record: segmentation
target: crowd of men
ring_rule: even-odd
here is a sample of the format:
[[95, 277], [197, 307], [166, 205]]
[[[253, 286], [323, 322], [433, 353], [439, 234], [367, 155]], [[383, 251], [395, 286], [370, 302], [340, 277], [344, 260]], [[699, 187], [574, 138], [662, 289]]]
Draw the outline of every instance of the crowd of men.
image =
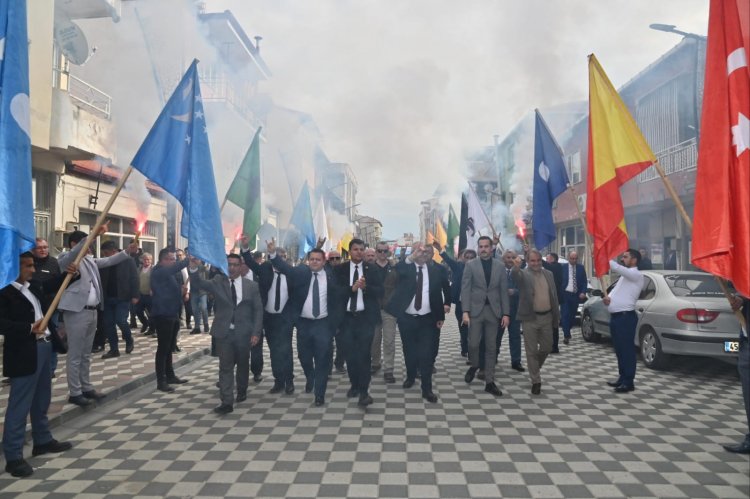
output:
[[[134, 241], [121, 252], [111, 240], [100, 244], [102, 258], [94, 258], [84, 232], [76, 231], [68, 235], [69, 249], [57, 259], [50, 256], [48, 243], [40, 238], [33, 253], [20, 255], [21, 271], [18, 280], [0, 291], [0, 333], [4, 334], [3, 367], [11, 388], [5, 419], [3, 445], [8, 473], [21, 477], [34, 472], [22, 456], [26, 417], [31, 414], [34, 455], [68, 450], [72, 444], [53, 439], [46, 418], [58, 353], [65, 353], [69, 402], [84, 407], [105, 397], [90, 382], [91, 357], [97, 350], [96, 331], [100, 330], [110, 343], [103, 359], [120, 357], [118, 327], [128, 355], [135, 349], [130, 314], [139, 317], [144, 335], [156, 337], [155, 369], [158, 391], [169, 393], [188, 381], [176, 376], [172, 362], [183, 317], [189, 330], [191, 314], [195, 325], [190, 334], [208, 333], [210, 309], [214, 316], [210, 328], [212, 347], [219, 363], [217, 415], [227, 414], [247, 398], [251, 372], [255, 383], [262, 381], [264, 340], [269, 350], [273, 383], [270, 394], [294, 394], [293, 334], [297, 331], [297, 356], [305, 378], [305, 393], [313, 394], [315, 407], [324, 406], [328, 379], [334, 370], [347, 375], [351, 386], [346, 394], [364, 408], [375, 402], [370, 394], [371, 377], [382, 370], [385, 384], [396, 384], [396, 334], [400, 339], [404, 361], [402, 389], [411, 389], [419, 378], [422, 398], [430, 404], [438, 401], [432, 381], [444, 320], [454, 306], [462, 354], [468, 366], [464, 381], [483, 380], [485, 393], [502, 397], [495, 370], [503, 336], [507, 330], [512, 370], [529, 371], [531, 395], [542, 393], [541, 370], [549, 354], [559, 353], [559, 326], [563, 328], [563, 344], [568, 344], [577, 307], [586, 297], [588, 278], [574, 251], [562, 265], [554, 253], [544, 258], [539, 251], [524, 246], [524, 258], [512, 250], [498, 251], [498, 238], [479, 237], [476, 250], [466, 249], [454, 259], [438, 244], [413, 244], [410, 254], [393, 255], [386, 242], [367, 249], [362, 239], [351, 240], [345, 261], [337, 251], [322, 251], [323, 238], [298, 266], [290, 264], [284, 249], [267, 240], [266, 258], [250, 249], [245, 236], [238, 252], [227, 255], [228, 275], [202, 262], [186, 250], [162, 249], [154, 266], [152, 254], [142, 253]], [[609, 382], [616, 394], [635, 390], [636, 355], [633, 346], [637, 319], [634, 309], [644, 280], [639, 268], [641, 253], [631, 249], [609, 265], [621, 277], [604, 301], [610, 311], [612, 336], [618, 363], [618, 378]], [[67, 273], [71, 278], [47, 327], [41, 327], [42, 319]], [[525, 346], [526, 369], [521, 360], [521, 341]], [[108, 232], [106, 224], [93, 237]], [[437, 250], [444, 264], [435, 262]]]

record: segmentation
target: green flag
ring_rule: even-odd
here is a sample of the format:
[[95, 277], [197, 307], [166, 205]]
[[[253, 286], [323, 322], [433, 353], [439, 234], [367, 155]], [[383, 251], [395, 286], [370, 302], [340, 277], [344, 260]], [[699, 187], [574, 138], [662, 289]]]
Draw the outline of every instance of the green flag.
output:
[[459, 236], [460, 228], [459, 222], [457, 217], [451, 204], [449, 204], [449, 214], [447, 232], [447, 246], [445, 250], [449, 256], [455, 258], [454, 251], [455, 239]]
[[261, 225], [261, 192], [259, 138], [262, 127], [259, 127], [231, 185], [226, 195], [226, 199], [244, 210], [243, 233], [248, 236], [251, 248], [255, 247], [256, 235]]

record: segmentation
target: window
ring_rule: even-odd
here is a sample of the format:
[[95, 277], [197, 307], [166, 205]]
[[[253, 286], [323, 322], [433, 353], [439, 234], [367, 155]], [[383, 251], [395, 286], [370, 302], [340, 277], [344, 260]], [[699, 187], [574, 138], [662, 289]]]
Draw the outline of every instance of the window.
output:
[[[95, 253], [99, 255], [99, 247], [103, 242], [113, 240], [119, 249], [125, 249], [135, 236], [136, 228], [136, 223], [134, 219], [111, 216], [106, 217], [109, 221], [109, 231], [100, 237], [95, 244]], [[150, 221], [147, 221], [143, 233], [140, 237], [140, 245], [143, 251], [148, 252], [154, 255], [158, 252], [157, 245], [163, 231], [163, 224]], [[81, 212], [79, 216], [80, 225], [87, 225], [92, 228], [95, 226], [98, 214], [90, 212]]]
[[656, 293], [656, 289], [653, 280], [648, 277], [644, 276], [644, 284], [639, 297], [639, 300], [648, 300], [653, 299]]
[[580, 151], [575, 152], [577, 153], [572, 154], [567, 157], [567, 172], [570, 183], [573, 185], [581, 182], [581, 170], [580, 155]]

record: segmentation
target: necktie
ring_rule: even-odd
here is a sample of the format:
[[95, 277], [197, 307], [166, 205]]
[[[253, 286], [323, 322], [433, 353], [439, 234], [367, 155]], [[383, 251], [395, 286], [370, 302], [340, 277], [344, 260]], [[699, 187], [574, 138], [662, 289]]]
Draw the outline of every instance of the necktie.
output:
[[575, 294], [577, 292], [576, 275], [576, 270], [575, 266], [571, 265], [572, 288], [572, 289]]
[[422, 299], [423, 277], [422, 266], [418, 266], [417, 271], [417, 279], [416, 288], [415, 303], [414, 307], [418, 312], [422, 307]]
[[275, 271], [276, 277], [275, 299], [274, 306], [274, 310], [278, 312], [280, 309], [281, 296], [280, 273], [277, 271]]
[[232, 323], [233, 325], [234, 321], [234, 312], [236, 308], [237, 304], [237, 294], [234, 281], [233, 278], [230, 282], [231, 294], [233, 307], [232, 318], [231, 324]]
[[318, 272], [313, 273], [314, 279], [312, 289], [313, 296], [312, 299], [312, 311], [313, 317], [317, 318], [320, 314], [320, 298], [318, 276]]
[[[353, 291], [351, 295], [349, 308], [350, 312], [356, 312], [357, 308], [357, 301], [358, 295], [357, 291]], [[359, 277], [358, 265], [355, 265], [355, 268], [352, 281], [352, 286], [358, 281]]]

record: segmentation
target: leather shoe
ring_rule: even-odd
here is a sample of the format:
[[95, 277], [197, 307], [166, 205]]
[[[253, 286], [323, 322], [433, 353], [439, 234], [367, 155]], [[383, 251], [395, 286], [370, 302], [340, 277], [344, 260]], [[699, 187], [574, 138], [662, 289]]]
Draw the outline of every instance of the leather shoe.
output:
[[9, 473], [14, 477], [21, 478], [31, 476], [33, 473], [33, 468], [23, 459], [19, 459], [6, 462], [5, 471]]
[[403, 382], [402, 386], [404, 389], [408, 389], [410, 388], [415, 384], [415, 380], [412, 378], [408, 378]]
[[191, 330], [189, 334], [193, 335], [200, 334], [201, 334], [201, 330], [199, 328], [195, 328]]
[[438, 397], [432, 392], [427, 392], [422, 395], [422, 397], [426, 400], [431, 403], [435, 403], [438, 401]]
[[305, 393], [312, 393], [314, 386], [314, 380], [310, 379], [309, 378], [306, 382], [305, 387]]
[[570, 338], [565, 337], [563, 341], [565, 345], [568, 345], [570, 341]]
[[619, 386], [615, 387], [614, 391], [617, 393], [624, 393], [628, 392], [633, 391], [635, 390], [634, 386], [628, 386], [621, 384]]
[[172, 349], [172, 353], [176, 353], [181, 352], [181, 348], [178, 346], [176, 346]]
[[59, 442], [54, 439], [49, 442], [45, 444], [32, 447], [32, 455], [35, 456], [51, 453], [58, 453], [66, 451], [72, 449], [72, 444], [69, 442]]
[[533, 383], [531, 389], [531, 393], [537, 395], [539, 395], [541, 392], [541, 383]]
[[175, 389], [165, 382], [163, 383], [158, 383], [157, 386], [157, 390], [163, 392], [167, 393], [171, 393], [175, 392]]
[[550, 351], [551, 354], [558, 354], [560, 353], [559, 349], [556, 348]]
[[384, 376], [384, 380], [386, 384], [392, 384], [396, 382], [396, 380], [393, 374], [391, 373], [385, 373]]
[[90, 390], [92, 391], [86, 391], [82, 392], [83, 397], [84, 397], [91, 400], [98, 401], [103, 399], [107, 396], [104, 394], [99, 393], [94, 390]]
[[470, 367], [466, 373], [464, 378], [466, 383], [471, 383], [473, 380], [478, 370], [478, 367]]
[[519, 372], [525, 372], [525, 369], [521, 363], [515, 363], [511, 365], [511, 368]]
[[366, 394], [361, 394], [358, 401], [358, 406], [365, 407], [370, 405], [374, 402], [372, 397]]
[[233, 406], [228, 404], [222, 404], [222, 405], [215, 407], [213, 410], [216, 414], [223, 415], [233, 412]]
[[498, 388], [494, 382], [491, 382], [486, 384], [484, 391], [493, 395], [498, 396], [502, 396], [502, 391]]
[[325, 403], [324, 397], [315, 397], [315, 400], [314, 405], [317, 407], [323, 406]]
[[126, 345], [126, 354], [130, 354], [133, 352], [134, 348], [134, 343], [130, 343]]
[[167, 378], [167, 383], [171, 385], [176, 384], [184, 384], [188, 382], [188, 380], [186, 379], [182, 379], [175, 376]]
[[290, 382], [287, 383], [285, 387], [285, 394], [289, 395], [293, 393], [294, 393], [295, 389], [294, 383], [290, 381]]
[[280, 382], [276, 381], [273, 386], [269, 391], [270, 394], [275, 394], [279, 393], [284, 389], [284, 385]]
[[723, 445], [723, 448], [727, 451], [732, 453], [743, 454], [750, 454], [750, 436], [741, 443], [737, 445]]
[[348, 397], [346, 398], [354, 398], [359, 396], [359, 390], [354, 388], [350, 388], [347, 392], [346, 396]]
[[253, 380], [256, 384], [257, 383], [261, 382], [263, 378], [261, 374], [256, 374], [253, 376]]
[[242, 402], [246, 400], [247, 398], [247, 394], [245, 393], [241, 393], [236, 395], [236, 402]]
[[91, 403], [89, 399], [88, 399], [82, 395], [77, 395], [79, 396], [69, 396], [68, 401], [68, 402], [79, 406], [79, 407], [83, 407], [87, 406]]
[[111, 350], [110, 350], [100, 357], [103, 359], [116, 358], [120, 356], [120, 355], [119, 351]]
[[606, 382], [608, 386], [615, 388], [621, 384], [619, 380], [614, 380], [616, 381], [608, 381]]

